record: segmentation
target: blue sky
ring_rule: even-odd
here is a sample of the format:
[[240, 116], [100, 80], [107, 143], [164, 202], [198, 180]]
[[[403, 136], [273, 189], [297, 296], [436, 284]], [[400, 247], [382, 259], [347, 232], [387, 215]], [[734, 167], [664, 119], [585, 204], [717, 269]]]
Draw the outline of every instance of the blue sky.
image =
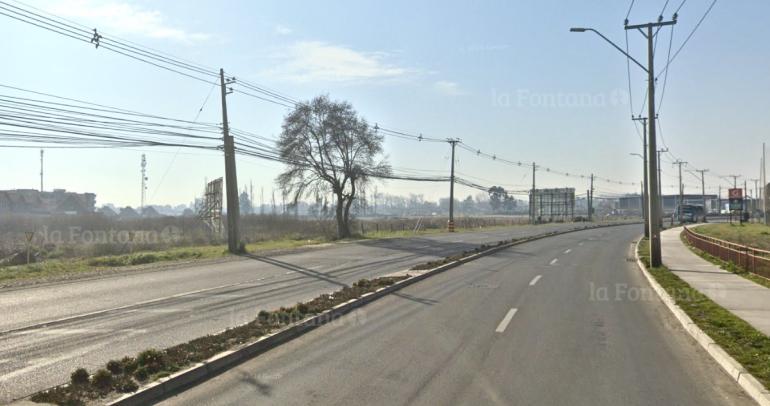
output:
[[[642, 70], [631, 65], [631, 98], [625, 58], [596, 35], [569, 33], [570, 26], [593, 27], [625, 47], [623, 23], [631, 1], [501, 1], [281, 2], [109, 0], [32, 1], [28, 4], [103, 32], [218, 69], [303, 100], [322, 93], [351, 102], [370, 122], [436, 138], [455, 137], [484, 152], [574, 174], [589, 174], [637, 185], [596, 182], [597, 193], [637, 192], [642, 161], [629, 153], [641, 151], [641, 140], [629, 116], [640, 113], [647, 80]], [[768, 41], [770, 28], [762, 18], [770, 13], [770, 3], [760, 0], [721, 2], [716, 5], [671, 65], [663, 95], [663, 75], [657, 84], [663, 142], [671, 151], [665, 162], [678, 158], [717, 174], [758, 178], [762, 141], [769, 141], [770, 123], [766, 111], [770, 90]], [[2, 47], [0, 83], [101, 104], [187, 120], [194, 120], [212, 86], [0, 16]], [[148, 198], [152, 204], [187, 204], [202, 190], [204, 182], [224, 175], [223, 157], [215, 152], [145, 147], [120, 150], [46, 150], [46, 187], [98, 193], [98, 203], [138, 206], [140, 198], [140, 160], [143, 153], [148, 156]], [[230, 125], [263, 136], [278, 136], [285, 108], [237, 94], [228, 96]], [[509, 189], [527, 189], [531, 183], [531, 170], [489, 161], [458, 149], [458, 174], [483, 185], [502, 185]], [[385, 146], [394, 167], [448, 172], [448, 145], [388, 138]], [[39, 187], [39, 149], [0, 148], [0, 189]], [[282, 165], [239, 156], [238, 179], [241, 187], [250, 181], [268, 194]], [[673, 51], [679, 48], [713, 0], [686, 0], [673, 33]], [[422, 193], [432, 200], [448, 195], [448, 185], [393, 181], [378, 188], [392, 194]], [[588, 188], [588, 180], [551, 174], [543, 170], [537, 173], [538, 187], [575, 187], [580, 194]], [[631, 24], [655, 21], [666, 0], [636, 1], [629, 16]], [[200, 121], [221, 122], [221, 104], [217, 88], [204, 106]], [[646, 64], [646, 42], [639, 32], [629, 32], [629, 52]], [[665, 66], [671, 30], [663, 28], [657, 48], [657, 72]], [[676, 189], [675, 168], [664, 162], [663, 190], [673, 193]], [[686, 192], [700, 193], [700, 181], [685, 172]], [[707, 175], [707, 188], [726, 187], [730, 182]], [[668, 20], [682, 0], [670, 0], [664, 15]], [[462, 186], [455, 191], [459, 198], [479, 192]], [[554, 105], [544, 106], [541, 101], [550, 97]], [[20, 95], [4, 88], [0, 94]]]

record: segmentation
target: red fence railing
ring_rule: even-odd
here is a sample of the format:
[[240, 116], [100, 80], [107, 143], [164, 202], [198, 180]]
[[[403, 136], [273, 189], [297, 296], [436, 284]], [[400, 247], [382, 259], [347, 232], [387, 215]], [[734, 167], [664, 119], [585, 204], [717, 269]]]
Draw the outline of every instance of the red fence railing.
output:
[[687, 241], [696, 248], [722, 260], [726, 262], [731, 262], [744, 270], [765, 278], [770, 278], [770, 251], [761, 250], [710, 237], [695, 233], [685, 226], [685, 234]]

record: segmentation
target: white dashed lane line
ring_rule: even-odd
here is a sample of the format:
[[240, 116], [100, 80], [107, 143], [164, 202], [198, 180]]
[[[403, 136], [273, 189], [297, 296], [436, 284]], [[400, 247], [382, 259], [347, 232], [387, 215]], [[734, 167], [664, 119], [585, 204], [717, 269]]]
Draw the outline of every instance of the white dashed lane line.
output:
[[569, 249], [565, 251], [565, 254], [567, 254], [571, 252], [571, 249]]
[[558, 260], [559, 259], [555, 259], [551, 261], [550, 264], [551, 265], [555, 264]]
[[506, 315], [503, 319], [499, 325], [496, 330], [496, 332], [500, 333], [504, 332], [506, 328], [517, 311], [517, 309], [511, 309]]
[[541, 277], [541, 275], [537, 275], [530, 283], [530, 286], [534, 286], [538, 281]]

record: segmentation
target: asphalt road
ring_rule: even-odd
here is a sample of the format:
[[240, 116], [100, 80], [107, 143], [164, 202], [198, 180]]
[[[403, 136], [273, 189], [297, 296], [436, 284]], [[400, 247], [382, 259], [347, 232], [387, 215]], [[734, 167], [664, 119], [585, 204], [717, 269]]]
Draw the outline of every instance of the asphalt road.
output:
[[656, 298], [634, 263], [625, 260], [633, 254], [633, 241], [640, 233], [637, 225], [586, 231], [545, 239], [508, 249], [430, 278], [370, 304], [341, 319], [334, 325], [326, 325], [158, 403], [164, 406], [187, 405], [610, 405], [750, 405], [754, 404], [682, 328]]
[[343, 244], [330, 248], [271, 258], [253, 257], [207, 265], [188, 265], [167, 269], [125, 274], [15, 289], [0, 290], [0, 387], [0, 404], [66, 382], [74, 368], [85, 367], [91, 370], [102, 367], [108, 360], [135, 354], [146, 348], [164, 348], [249, 321], [262, 309], [272, 309], [310, 299], [361, 279], [375, 277], [407, 269], [414, 265], [476, 247], [482, 244], [575, 227], [571, 224], [489, 230], [469, 233], [428, 235], [414, 238], [395, 238]]

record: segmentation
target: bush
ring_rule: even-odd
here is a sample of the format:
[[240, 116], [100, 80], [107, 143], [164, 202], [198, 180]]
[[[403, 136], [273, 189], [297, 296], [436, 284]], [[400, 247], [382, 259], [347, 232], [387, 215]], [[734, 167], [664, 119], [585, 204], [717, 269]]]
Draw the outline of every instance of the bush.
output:
[[165, 357], [163, 353], [159, 351], [153, 349], [149, 349], [140, 353], [137, 357], [137, 362], [139, 366], [144, 368], [148, 374], [154, 374], [164, 369], [165, 363]]
[[138, 381], [142, 382], [146, 381], [149, 377], [149, 374], [146, 368], [139, 366], [134, 373], [134, 379], [135, 377]]
[[119, 393], [128, 393], [137, 391], [139, 387], [137, 383], [132, 380], [129, 376], [124, 375], [118, 379], [114, 386]]
[[92, 380], [92, 384], [95, 388], [102, 389], [106, 389], [111, 387], [113, 383], [113, 374], [109, 371], [105, 369], [100, 369], [93, 375]]
[[73, 386], [76, 386], [88, 384], [90, 375], [85, 368], [77, 368], [71, 375], [71, 382]]
[[296, 305], [297, 312], [298, 311], [303, 314], [308, 314], [309, 312], [309, 308], [307, 304], [300, 302]]
[[123, 372], [128, 375], [132, 375], [136, 370], [139, 366], [135, 358], [131, 358], [127, 356], [121, 360], [121, 361]]
[[106, 369], [114, 375], [119, 375], [123, 373], [123, 368], [121, 362], [116, 360], [110, 360], [106, 365]]

